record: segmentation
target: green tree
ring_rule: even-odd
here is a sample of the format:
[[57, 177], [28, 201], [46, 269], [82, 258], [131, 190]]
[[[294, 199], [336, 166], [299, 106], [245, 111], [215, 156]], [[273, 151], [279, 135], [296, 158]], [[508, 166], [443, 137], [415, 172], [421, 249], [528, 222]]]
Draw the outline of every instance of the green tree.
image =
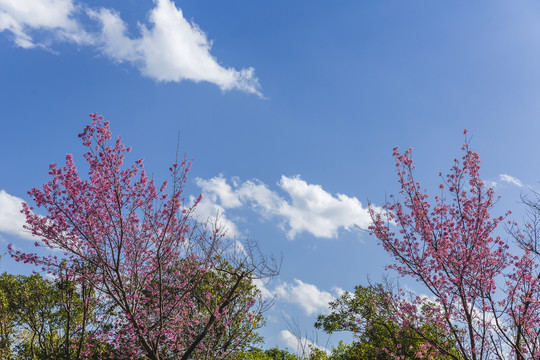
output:
[[[264, 319], [262, 314], [270, 304], [265, 302], [261, 297], [261, 293], [253, 283], [250, 270], [244, 265], [230, 264], [237, 260], [233, 257], [228, 259], [221, 257], [216, 260], [216, 264], [203, 275], [196, 287], [190, 294], [193, 303], [192, 312], [189, 317], [205, 316], [224, 302], [228, 301], [227, 310], [221, 314], [220, 321], [215, 323], [212, 332], [208, 332], [206, 336], [207, 347], [195, 350], [192, 358], [201, 359], [214, 359], [214, 355], [218, 350], [221, 354], [235, 358], [237, 354], [261, 342], [262, 338], [258, 335], [257, 330], [264, 325]], [[194, 324], [190, 331], [202, 333], [205, 323]], [[234, 285], [234, 297], [229, 294]], [[238, 268], [246, 270], [239, 272]]]
[[333, 348], [329, 360], [356, 360], [360, 358], [365, 358], [365, 356], [362, 352], [362, 350], [357, 341], [352, 344], [347, 344], [341, 340], [337, 346]]
[[[112, 347], [94, 335], [95, 330], [104, 331], [108, 330], [100, 326], [97, 315], [107, 316], [106, 306], [93, 302], [93, 290], [82, 285], [75, 286], [73, 282], [59, 279], [55, 281], [48, 280], [37, 274], [29, 276], [2, 273], [0, 277], [0, 359], [13, 360], [43, 360], [114, 359]], [[248, 346], [260, 342], [261, 339], [256, 330], [264, 324], [261, 307], [256, 310], [252, 305], [263, 306], [263, 302], [259, 300], [260, 292], [252, 282], [249, 273], [239, 274], [227, 260], [221, 259], [215, 269], [208, 271], [195, 290], [190, 293], [194, 314], [207, 312], [216, 306], [212, 301], [218, 303], [229, 298], [228, 311], [222, 314], [222, 321], [209, 335], [207, 340], [213, 349], [219, 349], [233, 358]], [[193, 359], [210, 359], [212, 355], [198, 348], [193, 355]], [[235, 296], [229, 297], [230, 284], [236, 282]], [[199, 328], [191, 330], [201, 332]]]
[[2, 329], [5, 329], [3, 339], [2, 355], [8, 359], [30, 359], [61, 358], [62, 349], [64, 340], [62, 335], [65, 315], [59, 305], [62, 298], [60, 287], [36, 274], [30, 276], [14, 275], [3, 273], [0, 277], [0, 299], [2, 299]]
[[24, 335], [16, 325], [17, 321], [17, 303], [13, 301], [14, 293], [18, 292], [17, 285], [17, 277], [4, 273], [0, 275], [0, 358], [5, 359], [10, 359], [12, 354], [12, 350], [22, 336]]
[[96, 358], [100, 352], [104, 358], [109, 349], [101, 342], [92, 336], [94, 330], [102, 330], [95, 320], [96, 311], [92, 306], [92, 291], [82, 286], [76, 288], [73, 282], [59, 279], [55, 281], [48, 280], [37, 274], [28, 276], [3, 273], [0, 277], [0, 354], [2, 359], [15, 360], [33, 360], [58, 359], [66, 360], [88, 358]]
[[[319, 315], [314, 327], [321, 329], [330, 334], [337, 331], [351, 331], [356, 339], [351, 345], [347, 345], [342, 342], [334, 349], [329, 359], [333, 360], [370, 359], [384, 360], [393, 359], [388, 353], [398, 354], [407, 359], [442, 359], [442, 357], [436, 357], [431, 349], [426, 347], [426, 340], [416, 332], [399, 324], [394, 315], [396, 311], [393, 307], [389, 292], [385, 291], [381, 285], [372, 286], [356, 286], [354, 293], [345, 292], [341, 297], [330, 303], [331, 311], [330, 315]], [[447, 350], [452, 351], [453, 346], [447, 339], [442, 338], [437, 328], [426, 319], [419, 325], [424, 334], [430, 332], [436, 339], [437, 335], [441, 344], [448, 343]], [[426, 302], [424, 309], [426, 313], [434, 310], [434, 305]]]
[[270, 349], [264, 350], [254, 347], [249, 348], [251, 349], [241, 352], [230, 359], [241, 360], [300, 360], [300, 358], [294, 354], [291, 353], [286, 350], [280, 349], [276, 347]]
[[309, 351], [308, 360], [328, 360], [329, 358], [328, 354], [324, 351], [314, 346], [310, 345], [309, 346]]

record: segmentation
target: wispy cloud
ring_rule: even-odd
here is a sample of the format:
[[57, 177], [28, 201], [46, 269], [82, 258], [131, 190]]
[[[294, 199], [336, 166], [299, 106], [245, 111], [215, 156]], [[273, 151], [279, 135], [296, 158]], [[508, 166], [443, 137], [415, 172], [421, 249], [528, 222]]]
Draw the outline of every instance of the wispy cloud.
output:
[[499, 180], [506, 183], [513, 185], [514, 185], [521, 188], [523, 186], [522, 182], [518, 179], [510, 175], [506, 174], [503, 174], [499, 175]]
[[283, 197], [263, 183], [257, 180], [241, 182], [237, 179], [233, 179], [231, 184], [221, 175], [207, 180], [196, 178], [197, 185], [203, 190], [203, 197], [226, 210], [247, 206], [267, 218], [278, 217], [281, 221], [281, 226], [286, 232], [288, 239], [294, 239], [299, 233], [307, 232], [317, 237], [328, 238], [336, 238], [340, 229], [350, 230], [356, 225], [367, 227], [371, 221], [368, 211], [356, 197], [352, 197], [342, 194], [333, 195], [324, 190], [321, 185], [309, 184], [298, 176], [292, 177], [282, 176], [277, 185], [289, 198]]
[[[0, 0], [0, 32], [5, 31], [10, 32], [16, 45], [24, 48], [45, 47], [52, 42], [71, 42], [96, 46], [102, 54], [119, 63], [128, 63], [134, 66], [144, 75], [160, 82], [180, 82], [186, 80], [197, 82], [206, 81], [217, 85], [224, 91], [235, 89], [259, 95], [259, 83], [252, 68], [238, 70], [222, 66], [210, 52], [212, 43], [198, 25], [185, 19], [182, 10], [176, 6], [172, 0], [154, 0], [155, 6], [149, 13], [149, 24], [139, 24], [140, 36], [131, 38], [127, 33], [127, 27], [118, 11], [107, 8], [93, 9], [86, 5], [75, 5], [73, 0]], [[86, 32], [84, 24], [97, 21], [101, 26], [101, 32]], [[36, 42], [36, 37], [43, 40]]]
[[487, 180], [486, 183], [489, 187], [496, 188], [501, 186], [502, 185], [510, 185], [515, 186], [521, 188], [523, 187], [523, 183], [518, 179], [510, 175], [506, 174], [500, 174], [497, 179]]
[[24, 238], [30, 239], [34, 239], [29, 231], [25, 230], [23, 227], [26, 221], [25, 216], [21, 213], [23, 200], [15, 196], [8, 194], [5, 190], [0, 190], [0, 232], [13, 235]]

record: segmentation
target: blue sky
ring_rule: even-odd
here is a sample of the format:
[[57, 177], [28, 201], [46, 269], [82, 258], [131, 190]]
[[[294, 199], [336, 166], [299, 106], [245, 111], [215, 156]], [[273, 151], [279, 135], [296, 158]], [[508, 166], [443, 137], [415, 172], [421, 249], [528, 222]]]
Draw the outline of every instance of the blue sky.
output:
[[[391, 149], [412, 147], [419, 177], [428, 188], [436, 188], [438, 172], [448, 170], [454, 157], [459, 156], [464, 127], [470, 131], [472, 147], [483, 159], [482, 175], [502, 197], [497, 210], [513, 209], [519, 219], [519, 196], [538, 186], [540, 111], [540, 3], [533, 1], [452, 1], [243, 1], [132, 0], [114, 1], [44, 0], [0, 0], [0, 244], [3, 254], [9, 242], [25, 248], [30, 243], [21, 228], [18, 201], [29, 200], [26, 191], [45, 182], [50, 162], [62, 163], [67, 152], [81, 160], [82, 149], [77, 135], [88, 122], [88, 113], [98, 112], [111, 122], [114, 135], [120, 135], [157, 179], [165, 176], [175, 154], [177, 133], [181, 133], [181, 150], [194, 159], [188, 190], [192, 195], [204, 194], [199, 214], [202, 218], [221, 210], [233, 236], [256, 240], [264, 251], [285, 257], [280, 276], [264, 287], [277, 301], [267, 314], [268, 324], [262, 331], [267, 345], [295, 348], [284, 319], [296, 319], [309, 336], [317, 314], [327, 311], [326, 303], [344, 290], [352, 290], [354, 285], [380, 279], [389, 260], [373, 238], [355, 229], [354, 224], [368, 226], [367, 201], [382, 205], [387, 194], [398, 192]], [[25, 272], [4, 255], [1, 264], [2, 271]], [[326, 338], [320, 334], [319, 345], [324, 346]]]

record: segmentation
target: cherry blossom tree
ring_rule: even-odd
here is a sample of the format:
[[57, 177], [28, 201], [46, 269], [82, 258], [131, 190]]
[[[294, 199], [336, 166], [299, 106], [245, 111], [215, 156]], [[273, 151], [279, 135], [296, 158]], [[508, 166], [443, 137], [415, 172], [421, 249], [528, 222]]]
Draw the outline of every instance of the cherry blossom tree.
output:
[[[539, 359], [540, 354], [538, 350], [540, 326], [539, 289], [534, 263], [528, 250], [518, 257], [510, 253], [508, 244], [493, 232], [506, 216], [492, 217], [489, 212], [493, 208], [495, 198], [493, 189], [486, 187], [480, 176], [480, 155], [470, 150], [467, 141], [462, 149], [464, 154], [461, 160], [456, 160], [449, 173], [443, 176], [438, 195], [432, 198], [414, 177], [414, 168], [410, 149], [401, 154], [396, 147], [394, 153], [400, 187], [400, 199], [392, 197], [381, 212], [371, 207], [372, 224], [370, 230], [395, 261], [390, 267], [402, 275], [411, 277], [426, 287], [432, 306], [426, 307], [426, 298], [418, 296], [410, 298], [399, 292], [392, 294], [395, 322], [412, 330], [427, 340], [427, 346], [450, 359]], [[439, 334], [431, 334], [420, 327], [426, 319], [435, 324]], [[447, 350], [449, 344], [441, 343], [435, 339], [450, 339], [457, 352]]]
[[[120, 137], [112, 143], [109, 122], [91, 113], [92, 122], [79, 136], [87, 150], [84, 157], [88, 165], [88, 175], [85, 179], [79, 175], [72, 155], [67, 154], [65, 167], [50, 164], [49, 173], [52, 179], [40, 189], [34, 188], [29, 193], [38, 208], [43, 209], [46, 215], [42, 216], [27, 204], [23, 205], [28, 230], [42, 241], [35, 244], [54, 250], [44, 257], [10, 248], [10, 253], [17, 260], [35, 264], [55, 276], [67, 270], [67, 279], [80, 286], [91, 286], [100, 304], [108, 307], [108, 314], [94, 321], [108, 323], [110, 331], [94, 331], [93, 336], [115, 347], [119, 358], [134, 359], [222, 359], [245, 345], [261, 322], [260, 316], [263, 306], [258, 290], [250, 283], [253, 278], [274, 275], [278, 272], [273, 264], [253, 251], [240, 252], [226, 246], [225, 232], [216, 221], [201, 225], [193, 220], [193, 212], [201, 197], [192, 204], [186, 204], [183, 192], [191, 162], [185, 160], [170, 167], [171, 180], [158, 186], [144, 171], [142, 158], [127, 167], [123, 164], [130, 149], [123, 144]], [[233, 327], [241, 333], [231, 337]]]

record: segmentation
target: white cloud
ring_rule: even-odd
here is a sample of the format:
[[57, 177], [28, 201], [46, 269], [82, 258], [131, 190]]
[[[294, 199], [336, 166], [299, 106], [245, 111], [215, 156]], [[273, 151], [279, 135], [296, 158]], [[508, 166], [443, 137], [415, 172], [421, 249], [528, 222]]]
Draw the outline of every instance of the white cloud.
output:
[[21, 213], [23, 200], [9, 194], [5, 190], [0, 190], [0, 232], [10, 234], [29, 239], [33, 239], [31, 233], [23, 228], [26, 221], [25, 215]]
[[0, 32], [5, 31], [9, 31], [14, 36], [14, 40], [17, 45], [24, 48], [32, 48], [36, 46], [43, 46], [43, 44], [34, 42], [34, 34], [38, 31], [45, 32], [52, 36], [54, 40], [61, 41], [69, 41], [79, 43], [91, 43], [92, 41], [89, 35], [83, 30], [78, 22], [74, 17], [77, 9], [72, 0], [0, 0]]
[[274, 289], [273, 293], [277, 296], [278, 300], [292, 303], [301, 307], [308, 316], [315, 314], [329, 314], [329, 302], [335, 300], [334, 296], [328, 292], [319, 290], [315, 285], [306, 283], [298, 279], [294, 279], [294, 283], [283, 283], [279, 285]]
[[206, 197], [215, 203], [220, 202], [224, 208], [233, 208], [240, 207], [242, 204], [237, 193], [234, 192], [232, 188], [227, 182], [225, 178], [220, 174], [219, 176], [206, 180], [199, 178], [196, 179], [196, 184], [205, 191]]
[[343, 194], [339, 194], [335, 197], [328, 193], [319, 185], [311, 185], [297, 177], [289, 178], [282, 175], [279, 185], [284, 191], [288, 193], [292, 200], [292, 204], [280, 210], [280, 214], [288, 218], [290, 229], [287, 234], [290, 238], [303, 231], [307, 231], [318, 237], [336, 237], [338, 228], [343, 228], [349, 231], [356, 224], [366, 228], [371, 220], [367, 209], [363, 208], [361, 203], [356, 197], [349, 197]]
[[102, 25], [101, 46], [103, 52], [116, 61], [133, 63], [145, 75], [159, 81], [170, 82], [179, 82], [183, 80], [191, 80], [195, 82], [206, 81], [216, 84], [223, 90], [237, 89], [260, 95], [258, 81], [254, 74], [253, 68], [238, 70], [222, 67], [210, 53], [212, 43], [206, 35], [196, 24], [188, 22], [184, 17], [181, 9], [177, 8], [171, 0], [156, 0], [156, 5], [149, 15], [150, 26], [140, 25], [141, 37], [132, 39], [126, 33], [126, 26], [117, 12], [104, 8], [88, 11], [89, 16], [100, 21]]
[[518, 187], [523, 187], [523, 186], [522, 182], [518, 179], [510, 175], [506, 174], [500, 174], [499, 177], [500, 181], [505, 182]]
[[335, 287], [332, 287], [332, 289], [336, 294], [338, 297], [342, 296], [345, 292], [346, 291], [342, 288], [337, 286], [333, 286]]
[[[204, 194], [202, 198], [198, 205], [197, 205], [193, 214], [196, 219], [204, 224], [208, 221], [212, 221], [218, 217], [218, 227], [226, 232], [226, 235], [230, 237], [235, 237], [240, 235], [239, 231], [235, 223], [230, 220], [226, 217], [225, 210], [223, 207], [217, 204]], [[193, 196], [190, 201], [193, 203], [195, 199]]]
[[280, 340], [282, 340], [286, 347], [293, 349], [295, 350], [293, 351], [297, 351], [300, 346], [299, 342], [297, 337], [289, 331], [287, 330], [282, 330], [279, 335]]
[[332, 293], [325, 291], [319, 290], [316, 285], [306, 283], [298, 279], [294, 279], [292, 283], [286, 282], [282, 282], [270, 290], [267, 283], [261, 279], [254, 279], [252, 283], [259, 289], [264, 300], [274, 299], [280, 301], [296, 305], [302, 309], [309, 316], [316, 314], [327, 314], [330, 312], [329, 303], [337, 298], [333, 295], [340, 296], [345, 292], [342, 288], [336, 286], [332, 287]]
[[279, 335], [280, 340], [284, 343], [286, 347], [293, 349], [298, 353], [304, 356], [309, 356], [310, 352], [310, 346], [313, 348], [317, 348], [323, 351], [328, 354], [330, 354], [329, 350], [325, 348], [320, 346], [304, 337], [299, 338], [292, 333], [288, 330], [282, 330]]
[[507, 184], [515, 186], [521, 188], [523, 187], [523, 183], [518, 179], [510, 175], [506, 174], [500, 174], [497, 180], [488, 180], [486, 181], [486, 185], [492, 188], [497, 188], [501, 186], [502, 185]]
[[261, 279], [254, 279], [252, 280], [253, 284], [257, 287], [257, 289], [261, 291], [261, 295], [264, 301], [265, 300], [269, 300], [274, 298], [274, 296], [271, 292], [266, 286], [265, 282]]
[[[181, 9], [177, 8], [172, 0], [154, 0], [155, 6], [149, 13], [149, 24], [139, 24], [140, 37], [131, 38], [127, 33], [127, 27], [117, 11], [105, 8], [93, 9], [83, 4], [75, 5], [73, 0], [0, 0], [0, 32], [7, 31], [11, 33], [16, 45], [24, 48], [45, 47], [52, 41], [77, 43], [97, 46], [103, 54], [117, 62], [127, 62], [139, 69], [142, 74], [158, 81], [167, 82], [179, 82], [185, 80], [197, 82], [206, 81], [217, 85], [224, 91], [236, 89], [260, 95], [259, 84], [252, 67], [239, 70], [222, 66], [210, 53], [212, 43], [198, 25], [185, 19]], [[83, 26], [90, 21], [98, 22], [101, 26], [101, 32], [87, 32]], [[35, 40], [35, 36], [47, 40], [39, 42]], [[83, 16], [87, 16], [83, 25]]]
[[294, 177], [282, 176], [278, 184], [279, 188], [288, 195], [289, 201], [282, 197], [257, 180], [240, 183], [233, 178], [232, 187], [223, 176], [219, 176], [208, 180], [196, 179], [197, 184], [203, 191], [203, 196], [226, 209], [238, 208], [242, 205], [249, 205], [257, 212], [267, 218], [278, 217], [283, 221], [281, 226], [286, 232], [288, 238], [294, 239], [298, 233], [307, 232], [317, 237], [330, 238], [337, 237], [339, 229], [351, 230], [356, 225], [366, 228], [371, 221], [368, 211], [356, 197], [352, 197], [342, 194], [333, 195], [324, 190], [320, 185], [309, 184], [298, 176]]

